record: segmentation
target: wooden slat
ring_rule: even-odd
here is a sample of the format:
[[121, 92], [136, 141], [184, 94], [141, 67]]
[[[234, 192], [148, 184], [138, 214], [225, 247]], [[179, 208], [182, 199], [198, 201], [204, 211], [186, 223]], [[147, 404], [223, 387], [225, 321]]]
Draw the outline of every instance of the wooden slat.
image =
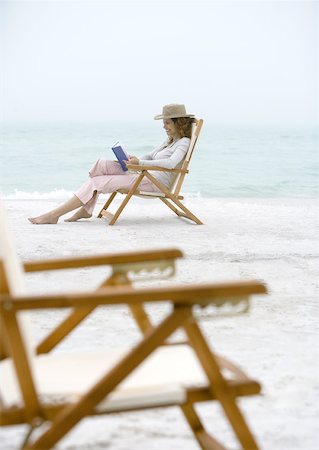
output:
[[[226, 380], [227, 388], [231, 394], [235, 397], [251, 396], [259, 394], [261, 391], [261, 385], [255, 380], [248, 379], [244, 381], [242, 380]], [[210, 400], [216, 400], [216, 396], [213, 390], [206, 386], [204, 387], [196, 387], [187, 389], [187, 398], [190, 403], [206, 402]]]
[[69, 307], [91, 306], [117, 304], [131, 304], [151, 302], [160, 302], [169, 300], [177, 304], [199, 305], [220, 304], [227, 298], [239, 297], [252, 294], [263, 294], [267, 292], [265, 286], [259, 282], [249, 281], [243, 281], [235, 283], [230, 283], [190, 285], [150, 288], [131, 289], [125, 286], [118, 288], [110, 287], [96, 292], [47, 295], [12, 297], [6, 294], [0, 298], [0, 306], [5, 309], [9, 301], [9, 306], [16, 310]]
[[101, 216], [102, 216], [108, 220], [109, 220], [109, 221], [113, 219], [114, 215], [108, 211], [104, 210], [101, 212]]
[[8, 337], [8, 343], [15, 370], [19, 384], [25, 407], [25, 416], [27, 422], [32, 423], [35, 418], [42, 416], [41, 408], [38, 399], [32, 375], [31, 367], [30, 367], [24, 341], [20, 331], [16, 315], [13, 309], [9, 308], [8, 304], [2, 311], [6, 333]]
[[157, 166], [147, 165], [134, 165], [130, 164], [126, 166], [129, 170], [138, 171], [138, 172], [151, 170], [154, 171], [172, 172], [177, 173], [188, 173], [188, 171], [183, 170], [185, 169], [169, 168], [165, 168]]
[[191, 143], [182, 166], [182, 172], [179, 178], [176, 183], [175, 189], [173, 191], [174, 196], [179, 194], [183, 184], [185, 176], [185, 174], [189, 172], [188, 169], [189, 164], [195, 147], [197, 142], [198, 137], [200, 133], [203, 123], [203, 119], [195, 119], [195, 128], [193, 131], [191, 139]]
[[177, 249], [163, 249], [157, 250], [109, 254], [80, 257], [42, 260], [24, 262], [23, 264], [25, 272], [53, 270], [77, 268], [102, 265], [110, 265], [126, 263], [128, 264], [138, 262], [144, 262], [165, 259], [173, 259], [182, 257], [183, 253]]
[[103, 211], [107, 210], [107, 209], [110, 205], [115, 197], [117, 193], [117, 191], [114, 191], [109, 197], [107, 201], [102, 208], [99, 213], [97, 217], [100, 218], [102, 217], [102, 213]]

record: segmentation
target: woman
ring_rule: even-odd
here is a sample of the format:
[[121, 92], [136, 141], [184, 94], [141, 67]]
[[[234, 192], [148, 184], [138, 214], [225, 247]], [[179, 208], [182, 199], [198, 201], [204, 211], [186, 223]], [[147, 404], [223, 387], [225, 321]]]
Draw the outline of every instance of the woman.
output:
[[[75, 214], [65, 221], [72, 222], [84, 218], [90, 218], [100, 193], [110, 193], [119, 189], [128, 189], [132, 186], [138, 175], [123, 170], [118, 162], [101, 159], [99, 159], [93, 166], [89, 172], [89, 180], [78, 189], [73, 197], [59, 207], [37, 217], [27, 219], [34, 224], [56, 224], [61, 216], [73, 210], [78, 209]], [[154, 165], [165, 168], [178, 168], [181, 166], [188, 149], [190, 141], [193, 120], [194, 116], [186, 113], [185, 105], [172, 104], [163, 106], [162, 114], [154, 117], [155, 120], [163, 119], [163, 126], [168, 136], [167, 141], [148, 154], [139, 159], [134, 156], [130, 156], [126, 164], [150, 165]], [[158, 172], [153, 172], [154, 177], [161, 181], [165, 186], [170, 187], [175, 173], [160, 171]], [[152, 192], [157, 192], [158, 188], [148, 179], [144, 178], [139, 186], [140, 190]]]

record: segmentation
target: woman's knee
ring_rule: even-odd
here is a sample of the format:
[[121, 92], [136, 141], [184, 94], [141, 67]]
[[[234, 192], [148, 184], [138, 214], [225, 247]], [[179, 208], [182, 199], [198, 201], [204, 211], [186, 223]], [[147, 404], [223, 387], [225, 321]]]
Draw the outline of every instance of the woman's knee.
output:
[[117, 162], [105, 159], [100, 159], [96, 161], [96, 162], [92, 167], [89, 172], [89, 175], [91, 178], [95, 176], [112, 175], [118, 175], [123, 174], [121, 167]]
[[106, 171], [106, 160], [104, 159], [98, 159], [93, 165], [89, 171], [89, 175], [91, 178], [95, 176], [98, 176], [107, 174]]

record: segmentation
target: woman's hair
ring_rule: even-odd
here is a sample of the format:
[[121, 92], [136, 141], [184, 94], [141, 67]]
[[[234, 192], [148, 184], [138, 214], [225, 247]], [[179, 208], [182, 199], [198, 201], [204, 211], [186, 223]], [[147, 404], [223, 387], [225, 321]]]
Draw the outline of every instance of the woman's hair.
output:
[[[175, 118], [171, 119], [173, 122], [176, 128], [177, 133], [182, 137], [186, 137], [191, 138], [192, 132], [192, 124], [194, 123], [194, 119], [192, 118], [186, 117], [182, 117], [180, 118]], [[172, 143], [172, 138], [170, 138], [168, 144]]]

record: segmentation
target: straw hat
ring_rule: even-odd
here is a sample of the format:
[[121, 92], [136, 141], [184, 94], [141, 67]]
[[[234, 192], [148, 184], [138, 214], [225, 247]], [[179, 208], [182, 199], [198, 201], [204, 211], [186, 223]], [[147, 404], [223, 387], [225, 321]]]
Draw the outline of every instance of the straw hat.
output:
[[188, 114], [187, 115], [185, 105], [181, 104], [168, 104], [170, 105], [165, 105], [162, 110], [162, 114], [158, 115], [157, 114], [154, 118], [155, 120], [164, 119], [168, 119], [186, 117], [192, 118], [196, 116]]

